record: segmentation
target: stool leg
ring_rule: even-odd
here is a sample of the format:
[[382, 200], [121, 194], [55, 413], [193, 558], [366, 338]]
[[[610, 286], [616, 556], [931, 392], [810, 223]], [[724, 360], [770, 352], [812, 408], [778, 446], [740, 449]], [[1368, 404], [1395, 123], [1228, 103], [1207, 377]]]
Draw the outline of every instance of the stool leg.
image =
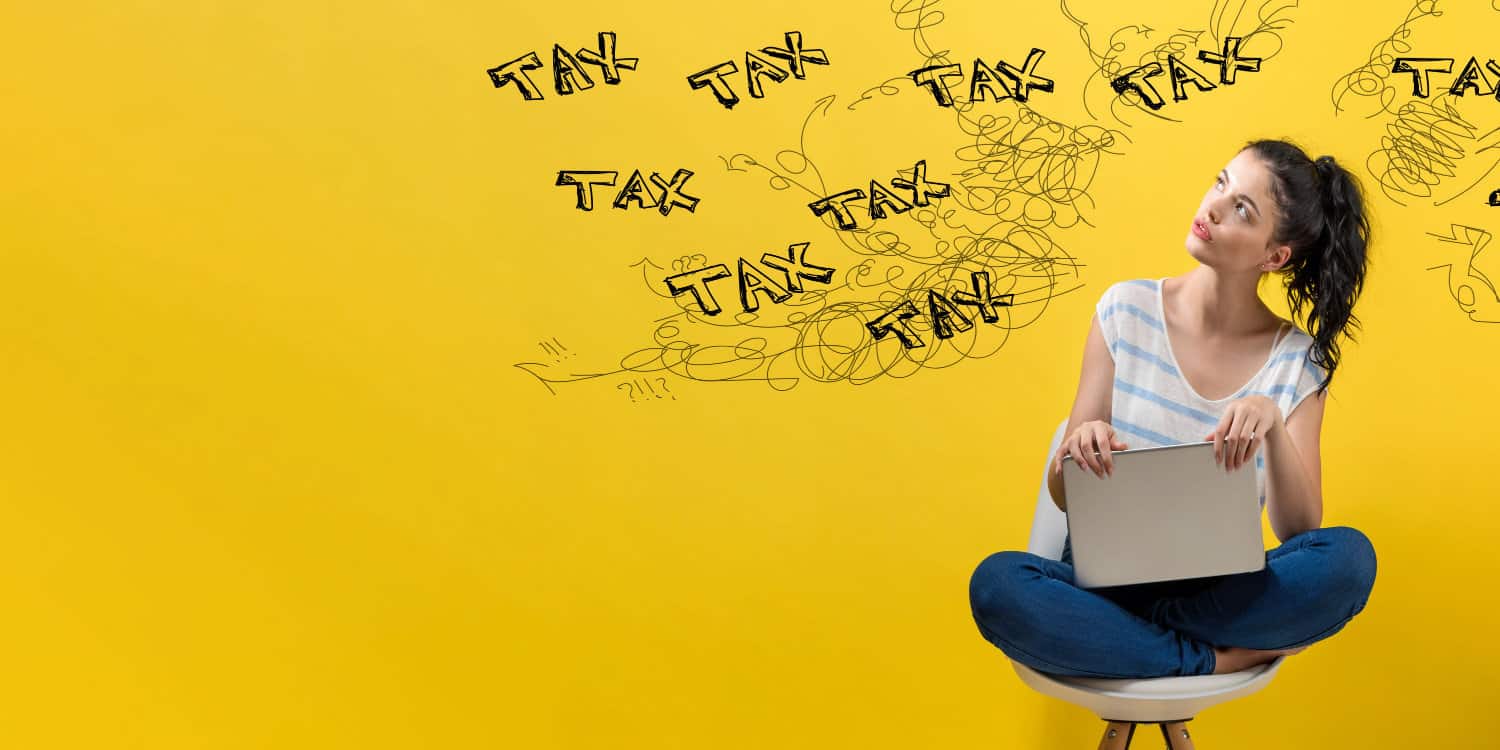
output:
[[1194, 745], [1184, 722], [1165, 722], [1160, 725], [1168, 750], [1195, 750]]
[[1099, 746], [1099, 750], [1128, 750], [1136, 724], [1129, 722], [1109, 721]]

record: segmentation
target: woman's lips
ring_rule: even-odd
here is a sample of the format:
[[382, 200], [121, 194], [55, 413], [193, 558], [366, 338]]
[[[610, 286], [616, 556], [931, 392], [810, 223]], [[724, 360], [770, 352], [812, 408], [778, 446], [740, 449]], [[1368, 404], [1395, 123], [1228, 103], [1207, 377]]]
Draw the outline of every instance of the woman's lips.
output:
[[1201, 223], [1195, 220], [1192, 225], [1192, 230], [1195, 235], [1206, 241], [1212, 240], [1206, 229]]

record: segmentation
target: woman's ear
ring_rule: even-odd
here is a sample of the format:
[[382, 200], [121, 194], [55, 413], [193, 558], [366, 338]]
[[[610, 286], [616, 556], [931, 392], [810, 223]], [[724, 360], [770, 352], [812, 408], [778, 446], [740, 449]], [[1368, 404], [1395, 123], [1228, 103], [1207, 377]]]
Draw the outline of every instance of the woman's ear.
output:
[[1291, 256], [1291, 249], [1289, 245], [1284, 244], [1270, 250], [1270, 254], [1262, 264], [1261, 268], [1266, 271], [1274, 271], [1278, 270], [1288, 262]]

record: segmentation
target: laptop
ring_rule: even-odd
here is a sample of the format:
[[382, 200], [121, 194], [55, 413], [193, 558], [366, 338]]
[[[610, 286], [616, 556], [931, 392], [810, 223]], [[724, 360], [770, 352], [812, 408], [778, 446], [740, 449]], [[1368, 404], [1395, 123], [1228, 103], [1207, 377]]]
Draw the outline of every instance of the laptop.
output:
[[1212, 441], [1113, 451], [1114, 473], [1101, 478], [1066, 455], [1062, 470], [1067, 506], [1066, 520], [1072, 548], [1075, 582], [1082, 589], [1253, 572], [1265, 568], [1265, 553], [1254, 464], [1250, 462], [1229, 473], [1214, 461]]

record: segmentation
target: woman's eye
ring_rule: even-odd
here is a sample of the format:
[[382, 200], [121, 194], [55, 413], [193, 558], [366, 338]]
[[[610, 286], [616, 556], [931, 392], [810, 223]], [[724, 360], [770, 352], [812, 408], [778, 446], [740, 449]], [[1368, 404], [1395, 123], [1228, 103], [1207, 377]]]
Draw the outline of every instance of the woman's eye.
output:
[[1248, 219], [1248, 212], [1244, 204], [1237, 204], [1236, 208], [1240, 211], [1242, 216]]

